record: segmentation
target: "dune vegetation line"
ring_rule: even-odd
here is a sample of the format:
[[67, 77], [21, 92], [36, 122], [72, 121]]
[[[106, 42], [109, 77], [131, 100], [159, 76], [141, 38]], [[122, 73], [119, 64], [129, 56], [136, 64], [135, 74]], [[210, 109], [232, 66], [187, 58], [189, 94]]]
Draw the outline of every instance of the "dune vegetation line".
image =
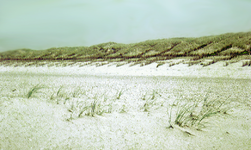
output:
[[100, 44], [87, 47], [84, 46], [80, 47], [64, 47], [50, 48], [46, 50], [19, 49], [0, 53], [0, 62], [4, 65], [12, 64], [12, 62], [33, 62], [29, 65], [36, 65], [44, 61], [57, 62], [61, 61], [80, 62], [97, 61], [119, 62], [124, 61], [129, 63], [133, 63], [145, 65], [155, 62], [157, 62], [162, 66], [163, 61], [175, 58], [185, 58], [189, 59], [189, 65], [199, 64], [206, 59], [210, 59], [211, 61], [203, 65], [209, 65], [219, 61], [223, 61], [228, 60], [226, 66], [230, 63], [242, 60], [246, 60], [243, 64], [243, 66], [250, 66], [251, 62], [250, 60], [251, 46], [251, 32], [241, 32], [239, 33], [229, 33], [213, 36], [208, 36], [196, 38], [175, 38], [165, 39], [149, 40], [137, 43], [125, 44], [110, 42]]

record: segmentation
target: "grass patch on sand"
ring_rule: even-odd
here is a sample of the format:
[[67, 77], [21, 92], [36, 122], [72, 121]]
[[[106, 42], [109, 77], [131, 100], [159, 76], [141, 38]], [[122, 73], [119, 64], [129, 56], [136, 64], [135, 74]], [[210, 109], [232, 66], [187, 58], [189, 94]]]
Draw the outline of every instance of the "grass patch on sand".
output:
[[[93, 89], [85, 90], [81, 89], [80, 87], [76, 87], [73, 91], [69, 91], [61, 86], [50, 96], [50, 100], [62, 105], [67, 109], [70, 114], [66, 120], [69, 121], [73, 119], [80, 118], [83, 116], [89, 116], [94, 117], [97, 115], [101, 115], [105, 113], [120, 112], [127, 112], [127, 108], [130, 107], [125, 103], [118, 108], [114, 108], [118, 100], [121, 102], [125, 99], [121, 99], [121, 97], [124, 93], [124, 90], [118, 90], [114, 93], [115, 95], [110, 97], [105, 94], [99, 93], [93, 94]], [[169, 128], [174, 128], [174, 124], [180, 127], [193, 127], [199, 129], [205, 127], [206, 120], [218, 114], [225, 114], [231, 109], [229, 100], [209, 99], [207, 95], [203, 100], [195, 100], [197, 101], [189, 100], [184, 100], [180, 101], [176, 100], [169, 106], [167, 112], [168, 116]], [[164, 101], [161, 94], [156, 90], [152, 90], [152, 92], [146, 92], [141, 98], [143, 105], [138, 105], [139, 109], [145, 112], [151, 112], [152, 110], [156, 110], [163, 106]], [[38, 84], [31, 88], [27, 94], [27, 98], [29, 98], [33, 95], [39, 92], [40, 89], [45, 88]]]
[[[226, 114], [228, 110], [232, 109], [231, 108], [230, 105], [230, 101], [226, 100], [222, 101], [222, 100], [215, 99], [211, 100], [208, 99], [208, 95], [203, 99], [205, 100], [196, 101], [192, 101], [182, 102], [176, 101], [172, 104], [167, 112], [169, 116], [169, 128], [173, 128], [173, 124], [175, 124], [181, 127], [194, 127], [198, 129], [199, 129], [206, 126], [204, 124], [207, 119], [212, 117], [218, 114]], [[176, 107], [176, 111], [174, 111], [173, 107]], [[174, 120], [171, 119], [173, 118]]]
[[242, 62], [242, 67], [247, 66], [251, 66], [251, 60], [246, 60]]
[[[54, 102], [57, 104], [65, 107], [69, 113], [69, 117], [65, 120], [69, 121], [73, 119], [80, 118], [84, 116], [89, 116], [94, 117], [97, 115], [101, 115], [105, 113], [119, 112], [120, 113], [128, 112], [128, 108], [132, 107], [124, 101], [126, 101], [122, 95], [126, 93], [123, 89], [117, 90], [111, 95], [108, 96], [106, 93], [100, 93], [100, 91], [95, 92], [93, 88], [88, 89], [83, 89], [80, 87], [76, 87], [70, 91], [61, 86], [56, 90], [49, 96], [50, 102]], [[198, 129], [205, 127], [206, 122], [212, 117], [221, 114], [227, 114], [228, 110], [232, 109], [229, 100], [210, 99], [207, 94], [203, 100], [175, 100], [170, 106], [169, 104], [167, 112], [168, 118], [169, 128], [174, 128], [174, 124], [180, 127], [192, 127]], [[167, 108], [162, 106], [170, 100], [165, 98], [156, 90], [152, 90], [151, 92], [147, 92], [141, 97], [139, 102], [135, 108], [138, 110], [143, 110], [143, 112], [151, 112], [159, 109], [160, 108]], [[38, 84], [29, 89], [26, 97], [29, 99], [30, 98], [37, 93], [44, 87]], [[54, 91], [50, 89], [46, 90]]]
[[[99, 93], [101, 92], [95, 93], [93, 90], [93, 88], [85, 90], [80, 87], [76, 87], [73, 91], [67, 91], [67, 89], [62, 86], [60, 86], [57, 91], [54, 92], [56, 93], [52, 93], [50, 97], [50, 102], [54, 102], [57, 104], [64, 106], [70, 114], [70, 116], [65, 120], [69, 121], [73, 119], [80, 118], [83, 116], [89, 116], [94, 117], [97, 115], [101, 115], [104, 113], [112, 113], [113, 109], [113, 104], [114, 106], [117, 100], [121, 100], [121, 96], [123, 95], [124, 90], [116, 90], [118, 91], [114, 95], [109, 98], [105, 93]], [[116, 111], [121, 112], [126, 112], [126, 106], [124, 105], [120, 107], [122, 108], [116, 108]]]
[[87, 96], [79, 98], [71, 98], [64, 104], [69, 112], [70, 112], [70, 117], [66, 120], [69, 121], [75, 118], [79, 118], [83, 116], [89, 116], [94, 117], [97, 115], [101, 115], [104, 113], [111, 113], [112, 111], [113, 100], [108, 100], [106, 96], [104, 94], [102, 95], [96, 95], [93, 97], [89, 97]]

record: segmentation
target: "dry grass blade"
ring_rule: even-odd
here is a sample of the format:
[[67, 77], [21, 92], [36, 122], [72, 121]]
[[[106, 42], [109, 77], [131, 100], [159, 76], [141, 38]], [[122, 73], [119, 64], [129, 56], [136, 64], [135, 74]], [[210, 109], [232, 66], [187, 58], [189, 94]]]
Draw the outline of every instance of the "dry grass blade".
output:
[[120, 99], [123, 93], [123, 90], [120, 90], [117, 94], [117, 95], [116, 99]]
[[57, 96], [59, 96], [60, 91], [62, 90], [63, 86], [60, 86], [60, 87], [57, 92]]
[[27, 95], [27, 98], [30, 98], [34, 93], [39, 92], [37, 91], [41, 89], [45, 87], [38, 86], [40, 85], [38, 84], [37, 84], [37, 85], [30, 89]]

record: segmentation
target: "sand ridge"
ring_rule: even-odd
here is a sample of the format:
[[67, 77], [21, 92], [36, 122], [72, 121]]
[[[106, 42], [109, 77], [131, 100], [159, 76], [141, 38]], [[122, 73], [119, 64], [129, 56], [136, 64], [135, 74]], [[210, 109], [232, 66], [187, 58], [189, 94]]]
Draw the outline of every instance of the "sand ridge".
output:
[[132, 63], [125, 64], [121, 66], [117, 66], [118, 63], [112, 63], [98, 66], [97, 63], [94, 65], [84, 65], [80, 67], [77, 65], [68, 66], [62, 67], [58, 67], [54, 66], [48, 67], [49, 65], [42, 66], [38, 67], [31, 66], [27, 67], [22, 66], [16, 67], [11, 66], [9, 67], [0, 66], [0, 72], [4, 73], [5, 72], [11, 73], [12, 72], [42, 74], [49, 74], [72, 75], [101, 75], [132, 76], [170, 76], [193, 77], [219, 77], [226, 78], [247, 79], [251, 79], [251, 67], [246, 66], [242, 68], [242, 61], [230, 64], [228, 66], [224, 66], [224, 62], [218, 62], [214, 64], [204, 67], [202, 65], [198, 64], [190, 66], [187, 64], [180, 63], [170, 67], [170, 63], [165, 64], [157, 67], [158, 63], [154, 63], [147, 65], [143, 66], [137, 65], [132, 65]]

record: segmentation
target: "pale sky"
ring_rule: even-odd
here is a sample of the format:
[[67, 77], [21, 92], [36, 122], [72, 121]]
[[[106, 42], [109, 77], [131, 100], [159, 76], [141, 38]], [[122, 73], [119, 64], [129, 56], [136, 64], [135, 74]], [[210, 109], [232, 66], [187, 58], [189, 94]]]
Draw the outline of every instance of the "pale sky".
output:
[[210, 35], [215, 35], [230, 32], [242, 32], [251, 31], [251, 0], [0, 0], [0, 51], [12, 50], [20, 48], [27, 48], [39, 50], [53, 47], [72, 46], [88, 46], [111, 41], [119, 43], [134, 43], [151, 39], [157, 39], [177, 37], [196, 37]]

